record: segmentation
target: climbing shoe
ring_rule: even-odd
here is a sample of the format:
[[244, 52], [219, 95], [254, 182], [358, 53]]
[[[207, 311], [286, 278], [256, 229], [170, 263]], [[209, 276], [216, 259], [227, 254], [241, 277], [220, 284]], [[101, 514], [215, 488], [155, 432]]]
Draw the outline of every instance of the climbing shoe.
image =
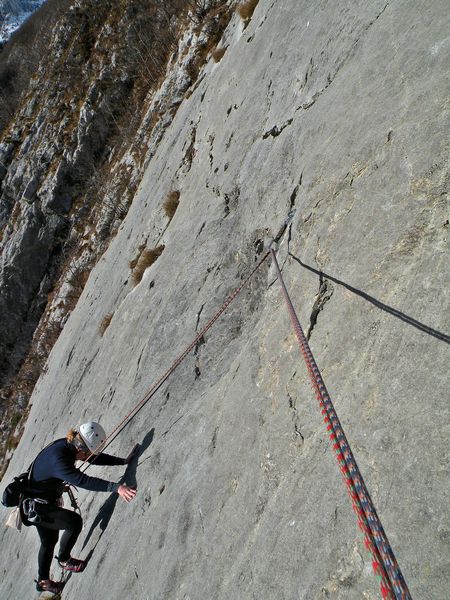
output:
[[74, 572], [83, 572], [87, 564], [87, 561], [80, 559], [70, 557], [68, 560], [64, 561], [58, 560], [60, 567], [64, 570]]
[[55, 595], [61, 593], [64, 587], [65, 583], [63, 582], [57, 582], [50, 580], [36, 580], [36, 590], [40, 592], [49, 592]]

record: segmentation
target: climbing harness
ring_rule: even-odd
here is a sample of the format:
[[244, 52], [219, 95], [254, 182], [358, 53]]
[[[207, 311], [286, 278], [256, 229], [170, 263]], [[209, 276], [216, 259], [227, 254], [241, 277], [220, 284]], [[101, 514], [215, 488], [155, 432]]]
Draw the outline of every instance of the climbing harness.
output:
[[[79, 513], [81, 517], [81, 510], [79, 506], [76, 498], [71, 488], [71, 485], [67, 484], [65, 491], [68, 494], [71, 505], [74, 511]], [[74, 486], [73, 486], [76, 490], [78, 489]]]
[[170, 367], [151, 387], [144, 396], [82, 464], [82, 468], [85, 472], [95, 461], [97, 451], [106, 449], [148, 402], [168, 378], [202, 339], [206, 333], [225, 311], [231, 303], [247, 284], [266, 259], [271, 255], [303, 357], [306, 363], [311, 382], [330, 436], [339, 466], [361, 529], [364, 535], [365, 546], [373, 555], [372, 565], [375, 574], [380, 576], [380, 589], [382, 598], [388, 600], [412, 600], [409, 591], [363, 479], [310, 348], [292, 304], [278, 264], [275, 252], [272, 246], [283, 234], [289, 223], [287, 219], [279, 235], [270, 245], [268, 250], [243, 282], [228, 297], [220, 308], [186, 348], [176, 359]]
[[329, 395], [291, 301], [280, 270], [275, 253], [272, 248], [271, 254], [293, 326], [307, 367], [313, 389], [320, 406], [333, 448], [346, 485], [361, 529], [364, 535], [365, 546], [372, 554], [373, 558], [372, 565], [375, 573], [381, 577], [380, 590], [383, 599], [394, 600], [412, 600], [409, 591], [384, 530], [371, 499]]
[[42, 522], [41, 514], [39, 514], [39, 506], [48, 505], [49, 503], [48, 501], [38, 498], [26, 498], [22, 504], [22, 508], [27, 521], [33, 524], [38, 524]]

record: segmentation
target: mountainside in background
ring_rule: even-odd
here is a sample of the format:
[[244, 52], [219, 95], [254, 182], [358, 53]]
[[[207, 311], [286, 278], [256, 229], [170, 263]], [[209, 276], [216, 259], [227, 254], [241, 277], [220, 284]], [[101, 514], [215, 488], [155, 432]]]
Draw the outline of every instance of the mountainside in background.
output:
[[[49, 49], [4, 131], [0, 145], [1, 225], [0, 316], [2, 320], [2, 397], [6, 482], [24, 470], [42, 447], [86, 419], [100, 420], [108, 432], [138, 403], [254, 267], [273, 237], [279, 238], [277, 255], [289, 290], [350, 443], [413, 598], [448, 599], [450, 534], [448, 502], [450, 321], [449, 316], [448, 88], [445, 76], [449, 48], [447, 3], [441, 0], [425, 5], [409, 0], [317, 4], [301, 0], [262, 0], [249, 4], [230, 2], [141, 2], [78, 0], [49, 33]], [[268, 259], [230, 306], [107, 451], [123, 456], [140, 441], [140, 458], [126, 470], [91, 466], [89, 473], [138, 485], [137, 499], [127, 505], [114, 495], [78, 491], [85, 524], [74, 555], [90, 558], [87, 570], [66, 582], [63, 599], [240, 600], [376, 600], [379, 587], [304, 366], [272, 265]], [[2, 529], [0, 597], [17, 600], [31, 595], [39, 540], [30, 527], [21, 533]]]
[[[0, 143], [0, 226], [2, 261], [0, 268], [0, 315], [3, 335], [0, 347], [0, 394], [2, 409], [0, 446], [7, 459], [19, 438], [30, 394], [51, 348], [79, 297], [92, 267], [104, 251], [125, 215], [153, 146], [161, 139], [189, 87], [196, 77], [209, 47], [213, 47], [229, 19], [230, 10], [223, 0], [189, 12], [184, 0], [99, 3], [89, 0], [82, 0], [60, 14], [52, 34], [48, 27], [55, 18], [56, 5], [45, 4], [25, 25], [38, 32], [47, 25], [47, 38], [37, 37], [32, 47], [41, 59], [29, 85], [22, 93], [18, 110], [11, 114]], [[175, 80], [166, 80], [159, 93], [168, 59], [177, 60], [177, 39], [185, 22], [192, 26]], [[7, 47], [9, 60], [24, 52], [22, 28]], [[64, 3], [58, 0], [58, 10], [63, 11]]]
[[2, 43], [9, 39], [12, 33], [19, 28], [28, 17], [38, 8], [43, 4], [44, 0], [4, 0], [0, 2], [0, 43]]

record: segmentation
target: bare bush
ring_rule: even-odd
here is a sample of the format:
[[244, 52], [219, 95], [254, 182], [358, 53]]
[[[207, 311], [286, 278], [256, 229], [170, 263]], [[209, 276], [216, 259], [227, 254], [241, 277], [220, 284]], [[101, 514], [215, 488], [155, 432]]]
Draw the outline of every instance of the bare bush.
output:
[[73, 288], [74, 293], [78, 298], [81, 294], [89, 277], [89, 271], [85, 269], [69, 266], [67, 270], [68, 272], [68, 281], [69, 285]]
[[144, 273], [146, 269], [152, 265], [159, 257], [162, 253], [165, 247], [163, 244], [153, 249], [147, 249], [143, 251], [138, 260], [132, 272], [132, 278], [135, 286], [139, 284], [142, 279]]
[[142, 243], [144, 244], [139, 245], [137, 255], [131, 260], [130, 260], [128, 264], [130, 269], [132, 270], [135, 268], [138, 261], [142, 253], [146, 246], [146, 243]]
[[196, 81], [200, 71], [214, 48], [216, 48], [230, 20], [232, 13], [231, 9], [226, 2], [221, 2], [209, 8], [203, 20], [203, 30], [207, 33], [208, 37], [206, 41], [198, 45], [193, 57], [186, 67], [186, 71], [192, 83]]
[[129, 267], [132, 271], [136, 266], [140, 256], [140, 254], [138, 254], [134, 259], [130, 260], [128, 264], [129, 264]]
[[220, 61], [223, 57], [227, 49], [226, 45], [225, 47], [217, 48], [217, 47], [213, 50], [211, 54], [214, 61], [216, 63], [220, 62]]
[[165, 212], [169, 219], [172, 219], [179, 205], [180, 192], [176, 190], [169, 192], [163, 204], [163, 209], [164, 207]]
[[103, 318], [100, 324], [99, 328], [99, 332], [102, 337], [109, 326], [111, 322], [113, 315], [113, 313], [107, 313]]
[[258, 4], [259, 0], [247, 0], [247, 1], [239, 5], [236, 10], [242, 19], [246, 21], [250, 20], [256, 7]]

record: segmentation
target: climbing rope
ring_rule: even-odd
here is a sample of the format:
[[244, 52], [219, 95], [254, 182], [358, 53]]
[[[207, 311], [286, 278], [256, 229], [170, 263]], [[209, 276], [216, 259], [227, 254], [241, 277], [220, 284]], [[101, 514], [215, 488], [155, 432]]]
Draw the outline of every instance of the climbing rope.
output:
[[380, 587], [382, 598], [389, 600], [412, 600], [409, 591], [359, 469], [320, 373], [291, 301], [280, 270], [276, 256], [271, 244], [268, 250], [243, 282], [227, 298], [220, 308], [167, 370], [149, 389], [143, 397], [112, 431], [106, 439], [83, 463], [85, 472], [95, 461], [96, 451], [105, 450], [149, 401], [168, 378], [202, 339], [205, 334], [226, 310], [231, 303], [247, 284], [271, 253], [271, 255], [300, 347], [307, 366], [309, 376], [323, 415], [343, 478], [348, 490], [359, 525], [364, 535], [365, 546], [373, 555], [372, 564], [374, 571], [380, 578]]
[[100, 450], [104, 451], [149, 401], [168, 378], [202, 339], [205, 334], [226, 310], [231, 303], [247, 284], [256, 272], [270, 255], [270, 251], [267, 251], [247, 277], [227, 298], [223, 304], [210, 320], [201, 330], [195, 338], [177, 358], [170, 367], [149, 389], [144, 396], [136, 405], [111, 432], [107, 437], [103, 443], [90, 454], [80, 467], [85, 472], [91, 464], [95, 463], [96, 452]]
[[382, 598], [390, 600], [411, 600], [411, 596], [384, 530], [356, 462], [321, 375], [299, 321], [285, 285], [277, 260], [275, 253], [271, 248], [271, 253], [288, 310], [300, 347], [301, 352], [306, 363], [312, 386], [320, 406], [324, 420], [345, 483], [347, 487], [360, 528], [364, 535], [365, 546], [373, 555], [372, 565], [375, 573], [380, 576], [380, 589]]

